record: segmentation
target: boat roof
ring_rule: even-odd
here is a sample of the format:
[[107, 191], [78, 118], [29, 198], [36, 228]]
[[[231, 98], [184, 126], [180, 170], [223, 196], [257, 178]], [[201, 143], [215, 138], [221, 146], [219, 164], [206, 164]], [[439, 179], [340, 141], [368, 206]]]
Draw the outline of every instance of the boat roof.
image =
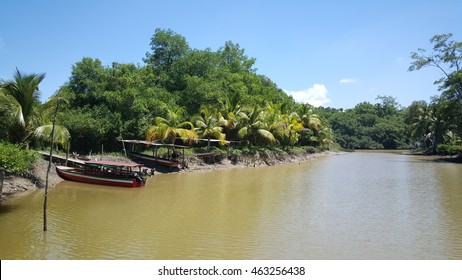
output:
[[[189, 149], [191, 147], [187, 146], [174, 144], [162, 143], [149, 141], [139, 140], [119, 140], [119, 141], [127, 143], [142, 144], [154, 146], [174, 147], [177, 148], [187, 148]], [[220, 142], [224, 142], [223, 141], [216, 139], [206, 139], [200, 138], [198, 139], [189, 139], [187, 140], [200, 141]], [[228, 144], [235, 142], [241, 142], [239, 141], [232, 141], [226, 140], [224, 141], [227, 145]], [[179, 139], [183, 139], [181, 138], [176, 138]]]
[[99, 161], [94, 160], [90, 161], [86, 161], [85, 164], [86, 165], [92, 165], [107, 166], [126, 167], [134, 167], [143, 166], [143, 164], [133, 163], [118, 162], [112, 161]]
[[190, 147], [182, 145], [172, 144], [163, 143], [153, 142], [141, 140], [119, 140], [119, 141], [127, 143], [143, 144], [147, 145], [156, 146], [173, 147], [178, 148], [190, 148]]

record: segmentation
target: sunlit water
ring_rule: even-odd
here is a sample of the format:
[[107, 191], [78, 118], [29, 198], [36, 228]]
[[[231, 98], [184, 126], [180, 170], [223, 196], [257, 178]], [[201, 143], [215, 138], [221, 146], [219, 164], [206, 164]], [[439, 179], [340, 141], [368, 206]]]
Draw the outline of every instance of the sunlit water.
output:
[[462, 165], [432, 161], [428, 159], [398, 154], [356, 153], [330, 156], [299, 164], [290, 164], [282, 166], [235, 169], [224, 171], [201, 173], [161, 174], [151, 177], [145, 187], [134, 189], [89, 185], [64, 181], [49, 190], [48, 219], [48, 231], [43, 233], [43, 190], [4, 202], [0, 207], [0, 259], [462, 259]]

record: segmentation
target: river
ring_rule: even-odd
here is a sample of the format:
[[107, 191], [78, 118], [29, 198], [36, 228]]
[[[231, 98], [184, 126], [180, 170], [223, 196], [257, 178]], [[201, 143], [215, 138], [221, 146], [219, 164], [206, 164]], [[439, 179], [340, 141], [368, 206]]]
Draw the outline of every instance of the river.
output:
[[462, 259], [462, 164], [437, 162], [425, 157], [410, 156], [397, 153], [356, 152], [346, 154], [327, 156], [303, 163], [269, 167], [243, 168], [201, 173], [157, 174], [149, 179], [146, 187], [134, 189], [89, 185], [63, 181], [49, 190], [48, 209], [48, 232], [42, 232], [43, 189], [9, 200], [0, 205], [0, 259], [308, 259]]

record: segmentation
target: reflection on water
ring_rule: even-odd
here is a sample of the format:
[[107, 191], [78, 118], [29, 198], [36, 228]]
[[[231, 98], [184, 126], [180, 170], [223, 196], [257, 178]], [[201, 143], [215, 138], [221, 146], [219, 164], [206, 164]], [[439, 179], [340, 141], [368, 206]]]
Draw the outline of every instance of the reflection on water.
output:
[[327, 157], [304, 163], [273, 167], [250, 168], [204, 173], [162, 174], [152, 177], [144, 188], [131, 189], [81, 184], [65, 181], [49, 191], [48, 218], [48, 232], [42, 232], [43, 190], [8, 201], [0, 207], [0, 259], [462, 259], [462, 164], [438, 163], [421, 158], [397, 154], [377, 153], [354, 153]]

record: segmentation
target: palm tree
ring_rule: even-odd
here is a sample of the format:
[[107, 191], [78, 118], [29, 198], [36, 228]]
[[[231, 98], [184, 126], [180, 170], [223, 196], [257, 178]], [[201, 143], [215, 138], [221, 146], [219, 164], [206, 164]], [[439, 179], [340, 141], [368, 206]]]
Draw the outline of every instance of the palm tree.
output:
[[211, 138], [218, 139], [220, 142], [220, 144], [226, 144], [225, 140], [226, 136], [222, 131], [223, 130], [222, 126], [226, 124], [226, 123], [220, 114], [214, 113], [208, 107], [204, 106], [201, 109], [201, 115], [193, 118], [193, 122], [195, 125], [195, 130], [199, 136], [208, 139], [207, 143], [208, 151], [210, 151], [210, 144]]
[[300, 118], [296, 112], [293, 112], [289, 114], [283, 114], [282, 111], [285, 104], [276, 104], [268, 103], [265, 112], [264, 110], [265, 121], [269, 126], [269, 131], [278, 139], [281, 144], [286, 145], [294, 145], [298, 140], [299, 133], [303, 128], [303, 122], [301, 122]]
[[328, 150], [330, 147], [330, 143], [331, 145], [334, 141], [334, 137], [332, 129], [326, 125], [324, 125], [318, 133], [317, 139], [319, 143], [323, 148], [327, 146]]
[[52, 135], [53, 126], [52, 122], [56, 119], [55, 115], [57, 114], [60, 103], [67, 103], [69, 102], [65, 99], [57, 96], [53, 96], [44, 104], [38, 107], [37, 110], [38, 113], [41, 117], [40, 121], [43, 125], [40, 126], [35, 129], [30, 136], [36, 139], [40, 139], [49, 142], [53, 142], [60, 145], [65, 149], [69, 150], [70, 139], [71, 137], [69, 131], [64, 127], [58, 124], [55, 124], [53, 140], [51, 139]]
[[238, 136], [236, 135], [237, 125], [240, 119], [243, 117], [245, 118], [245, 114], [242, 109], [240, 103], [241, 98], [238, 92], [232, 92], [226, 97], [221, 116], [219, 116], [219, 121], [223, 128], [225, 134], [229, 140], [237, 140]]
[[312, 134], [312, 137], [310, 137], [310, 142], [314, 142], [318, 144], [322, 144], [319, 138], [319, 133], [326, 127], [327, 127], [323, 122], [320, 116], [319, 116], [313, 112], [312, 106], [308, 104], [304, 104], [299, 110], [302, 122], [303, 122], [303, 126], [307, 129], [311, 130]]
[[168, 143], [174, 144], [178, 136], [185, 142], [191, 142], [196, 139], [197, 139], [197, 135], [194, 131], [194, 126], [191, 122], [183, 121], [181, 120], [182, 110], [180, 107], [175, 110], [168, 110], [167, 114], [167, 118], [157, 117], [155, 119], [155, 125], [150, 127], [147, 132], [146, 137], [146, 141], [154, 141], [158, 139]]
[[39, 100], [40, 94], [38, 87], [45, 77], [45, 74], [22, 74], [17, 68], [12, 80], [1, 81], [0, 86], [0, 102], [3, 106], [5, 111], [6, 109], [14, 119], [14, 124], [15, 134], [13, 137], [13, 142], [21, 143], [26, 140], [38, 125], [37, 123], [38, 117], [35, 111], [36, 107], [40, 104]]
[[[0, 103], [3, 110], [9, 113], [12, 120], [13, 138], [13, 142], [24, 143], [28, 146], [28, 141], [32, 138], [45, 140], [51, 142], [52, 120], [54, 112], [57, 107], [58, 103], [62, 101], [67, 102], [65, 99], [54, 96], [48, 100], [45, 104], [41, 105], [38, 99], [40, 94], [38, 87], [39, 83], [44, 79], [45, 74], [31, 74], [27, 75], [20, 73], [17, 69], [13, 80], [5, 81], [0, 84]], [[59, 144], [64, 148], [69, 148], [70, 133], [66, 128], [60, 125], [56, 125], [54, 141]]]
[[240, 128], [238, 132], [239, 138], [249, 140], [249, 143], [256, 144], [261, 141], [272, 143], [276, 143], [277, 141], [273, 134], [269, 130], [269, 126], [264, 120], [264, 113], [262, 109], [256, 107], [247, 114], [243, 115], [240, 119]]
[[284, 115], [284, 120], [287, 125], [287, 128], [286, 128], [288, 136], [288, 144], [293, 146], [298, 140], [299, 136], [299, 132], [303, 130], [304, 126], [303, 127], [303, 123], [300, 118], [296, 112], [294, 112], [288, 115]]
[[441, 101], [438, 101], [438, 104], [424, 105], [419, 106], [416, 110], [418, 114], [411, 122], [411, 136], [422, 139], [424, 140], [425, 146], [431, 148], [431, 152], [436, 153], [436, 149], [439, 144], [442, 144], [450, 131], [451, 124], [447, 121], [448, 117], [446, 114], [447, 108], [445, 103]]

